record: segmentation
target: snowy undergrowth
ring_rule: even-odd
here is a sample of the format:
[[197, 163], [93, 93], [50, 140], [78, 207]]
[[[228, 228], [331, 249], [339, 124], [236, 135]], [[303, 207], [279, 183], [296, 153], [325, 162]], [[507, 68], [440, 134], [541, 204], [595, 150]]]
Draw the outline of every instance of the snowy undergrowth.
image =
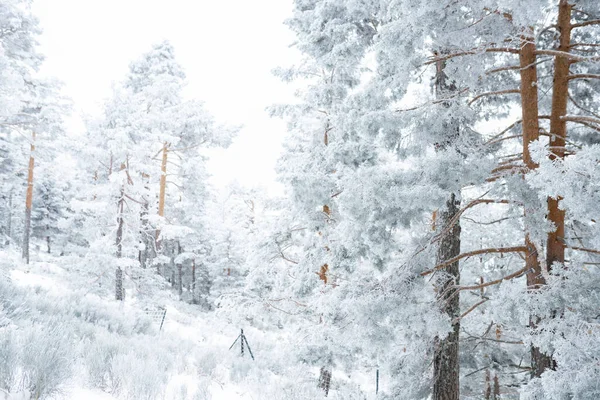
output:
[[[30, 265], [23, 265], [15, 251], [2, 251], [0, 258], [0, 398], [67, 399], [171, 399], [175, 400], [224, 399], [319, 399], [324, 393], [316, 387], [316, 370], [290, 359], [290, 348], [293, 344], [282, 330], [242, 318], [231, 318], [229, 312], [205, 313], [196, 306], [180, 302], [169, 290], [155, 290], [151, 297], [132, 290], [124, 303], [119, 303], [110, 298], [109, 291], [90, 289], [98, 282], [92, 278], [103, 274], [82, 274], [81, 259], [74, 257], [55, 258], [38, 255]], [[328, 399], [362, 399], [358, 387], [333, 383]], [[245, 331], [256, 360], [240, 357], [239, 343], [229, 351], [244, 321], [247, 326]], [[162, 331], [158, 331], [158, 324], [142, 310], [158, 305], [166, 307], [167, 313]]]

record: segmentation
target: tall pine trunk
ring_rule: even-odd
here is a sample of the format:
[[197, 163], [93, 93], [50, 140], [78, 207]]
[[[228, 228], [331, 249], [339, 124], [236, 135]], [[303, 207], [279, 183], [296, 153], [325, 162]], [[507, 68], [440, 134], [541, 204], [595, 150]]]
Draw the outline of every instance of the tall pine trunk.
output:
[[[160, 184], [159, 189], [159, 196], [158, 213], [159, 217], [164, 217], [165, 204], [166, 198], [166, 180], [167, 174], [168, 152], [168, 144], [166, 141], [163, 145], [162, 153], [161, 168]], [[159, 249], [161, 240], [160, 239], [160, 229], [157, 229], [156, 234], [156, 248]]]
[[30, 236], [31, 224], [32, 202], [33, 196], [34, 174], [34, 166], [35, 162], [34, 158], [35, 144], [35, 131], [32, 134], [32, 139], [30, 151], [30, 156], [28, 168], [28, 173], [26, 197], [26, 205], [24, 223], [24, 228], [22, 250], [22, 257], [28, 265], [29, 264], [30, 256]]
[[[528, 170], [535, 170], [538, 166], [531, 158], [529, 147], [531, 143], [539, 139], [539, 130], [538, 83], [535, 51], [536, 47], [532, 28], [523, 34], [520, 52], [521, 95], [523, 135], [523, 161]], [[547, 284], [542, 271], [538, 256], [538, 252], [535, 244], [531, 242], [529, 234], [530, 228], [527, 218], [527, 210], [525, 210], [525, 242], [527, 250], [525, 259], [527, 271], [526, 278], [528, 290], [535, 290]], [[531, 373], [532, 377], [540, 376], [546, 369], [553, 365], [552, 358], [544, 353], [536, 346], [531, 346], [531, 352], [532, 368]], [[534, 328], [539, 321], [538, 316], [532, 315], [530, 319], [530, 327]]]
[[[459, 263], [457, 260], [440, 271], [436, 284], [438, 299], [442, 311], [449, 316], [452, 322], [451, 331], [445, 338], [436, 338], [435, 343], [434, 355], [433, 400], [458, 400], [460, 395], [459, 358], [459, 338], [460, 322], [458, 318], [460, 313], [459, 294], [454, 287], [459, 285], [460, 279]], [[454, 221], [460, 209], [460, 194], [452, 192], [446, 202], [446, 208], [440, 214], [440, 227], [445, 234], [440, 241], [436, 263], [441, 264], [459, 255], [461, 242], [461, 227], [459, 221]], [[455, 85], [447, 81], [447, 77], [444, 71], [444, 62], [437, 62], [436, 67], [436, 91], [438, 97], [446, 97], [448, 93], [456, 91]], [[446, 124], [447, 131], [442, 143], [438, 143], [437, 147], [442, 150], [454, 144], [459, 134], [459, 129], [457, 121], [453, 120]]]
[[[566, 57], [556, 55], [554, 67], [554, 72], [551, 117], [550, 124], [550, 160], [564, 159], [567, 133], [566, 122], [563, 118], [567, 113], [570, 60]], [[552, 268], [553, 263], [564, 263], [565, 257], [565, 211], [559, 208], [560, 199], [548, 198], [548, 219], [555, 225], [555, 230], [548, 234], [546, 259], [548, 271]], [[558, 22], [557, 27], [560, 33], [558, 52], [570, 53], [571, 37], [571, 19], [572, 5], [565, 0], [561, 0], [559, 6]]]

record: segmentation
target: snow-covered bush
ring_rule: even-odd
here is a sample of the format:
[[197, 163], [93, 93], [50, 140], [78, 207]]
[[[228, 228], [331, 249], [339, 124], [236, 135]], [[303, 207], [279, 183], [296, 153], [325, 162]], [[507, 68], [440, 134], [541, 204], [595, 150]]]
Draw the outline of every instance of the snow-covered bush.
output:
[[68, 328], [56, 321], [49, 321], [45, 324], [31, 327], [20, 341], [21, 354], [19, 359], [21, 390], [27, 390], [32, 394], [32, 398], [37, 399], [45, 398], [59, 391], [61, 386], [72, 375], [73, 355], [73, 340]]
[[162, 348], [154, 348], [150, 346], [137, 347], [133, 347], [126, 351], [116, 354], [112, 360], [109, 368], [111, 372], [113, 381], [113, 388], [116, 389], [116, 394], [128, 399], [151, 400], [158, 398], [164, 390], [169, 378], [169, 372], [173, 364], [172, 356], [167, 355]]
[[12, 329], [4, 328], [0, 330], [0, 387], [11, 393], [16, 388], [18, 371], [17, 369], [20, 350], [14, 336]]

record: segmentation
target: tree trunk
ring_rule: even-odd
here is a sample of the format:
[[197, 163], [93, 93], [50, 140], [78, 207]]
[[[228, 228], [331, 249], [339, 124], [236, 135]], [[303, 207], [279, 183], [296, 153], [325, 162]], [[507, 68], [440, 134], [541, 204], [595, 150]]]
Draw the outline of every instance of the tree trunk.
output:
[[[567, 134], [566, 121], [562, 118], [567, 114], [568, 92], [568, 80], [570, 65], [569, 58], [558, 56], [555, 58], [554, 71], [551, 118], [550, 123], [550, 160], [563, 159], [565, 155], [565, 146]], [[552, 268], [553, 263], [564, 263], [565, 247], [564, 243], [565, 231], [565, 211], [559, 209], [559, 199], [548, 198], [548, 219], [555, 225], [555, 231], [548, 234], [546, 259], [548, 271]], [[558, 24], [558, 29], [560, 33], [560, 43], [557, 51], [570, 53], [571, 31], [571, 15], [572, 5], [565, 0], [561, 0], [559, 5]]]
[[30, 255], [30, 250], [29, 252], [30, 242], [31, 216], [32, 210], [33, 189], [34, 181], [34, 168], [35, 136], [36, 138], [35, 132], [32, 132], [32, 140], [30, 150], [30, 156], [28, 168], [28, 173], [26, 197], [26, 204], [22, 250], [22, 257], [29, 265]]
[[[436, 338], [434, 353], [433, 400], [458, 400], [460, 393], [459, 360], [459, 338], [460, 322], [458, 318], [460, 314], [459, 294], [454, 287], [459, 285], [460, 279], [459, 262], [456, 261], [443, 269], [438, 276], [436, 284], [438, 299], [442, 312], [447, 314], [452, 322], [451, 331], [444, 339]], [[440, 213], [440, 227], [446, 234], [441, 238], [437, 256], [436, 264], [441, 264], [459, 255], [461, 242], [460, 243], [461, 228], [459, 220], [451, 226], [449, 225], [456, 217], [460, 209], [460, 194], [451, 193], [447, 201], [445, 210]], [[456, 86], [449, 81], [444, 71], [445, 63], [440, 61], [436, 65], [436, 95], [443, 98], [456, 90]], [[460, 132], [457, 121], [448, 121], [446, 135], [441, 143], [436, 143], [436, 149], [443, 150], [455, 144]], [[449, 107], [449, 103], [444, 105]]]
[[8, 209], [7, 226], [7, 240], [6, 245], [10, 244], [12, 240], [12, 218], [13, 196], [13, 187], [11, 186], [9, 193], [8, 205]]
[[[168, 151], [168, 143], [164, 142], [162, 151], [161, 174], [160, 180], [159, 195], [158, 214], [160, 217], [164, 217], [164, 213], [166, 196], [166, 179], [167, 173]], [[156, 234], [156, 238], [157, 248], [160, 248], [160, 229], [157, 229]]]
[[192, 269], [191, 286], [192, 300], [192, 304], [198, 304], [196, 289], [196, 266], [195, 259], [193, 259], [192, 262]]
[[124, 206], [124, 189], [122, 188], [120, 193], [120, 197], [118, 201], [117, 229], [116, 234], [116, 257], [121, 259], [122, 255], [122, 246], [123, 232], [124, 222], [123, 218]]
[[51, 241], [50, 236], [46, 236], [47, 252], [49, 254], [51, 254]]
[[[459, 382], [459, 338], [460, 322], [458, 318], [460, 314], [459, 295], [453, 287], [458, 286], [460, 279], [459, 262], [457, 261], [443, 269], [436, 285], [438, 292], [438, 298], [443, 312], [447, 314], [453, 322], [451, 332], [443, 339], [437, 338], [434, 355], [434, 373], [433, 400], [458, 400], [460, 391]], [[441, 213], [441, 217], [443, 230], [448, 232], [442, 239], [438, 250], [437, 263], [439, 264], [455, 257], [460, 254], [460, 237], [461, 229], [459, 221], [451, 227], [447, 224], [452, 221], [459, 211], [460, 202], [452, 193], [446, 205], [446, 209]]]
[[[539, 135], [537, 70], [535, 53], [536, 47], [532, 28], [522, 36], [522, 40], [520, 52], [521, 97], [523, 126], [523, 161], [529, 170], [537, 169], [538, 165], [532, 161], [529, 149], [530, 143], [539, 139]], [[546, 284], [539, 260], [536, 245], [531, 242], [529, 234], [530, 227], [527, 221], [527, 210], [525, 210], [525, 242], [527, 250], [525, 261], [527, 269], [526, 279], [528, 289], [533, 290], [538, 289]], [[540, 376], [542, 372], [552, 365], [551, 357], [541, 352], [539, 348], [531, 346], [532, 377]], [[534, 328], [539, 320], [533, 314], [530, 318], [530, 326]]]
[[500, 400], [500, 388], [499, 379], [497, 373], [495, 373], [494, 378], [494, 383], [493, 400]]
[[138, 258], [141, 266], [144, 270], [147, 266], [150, 252], [151, 240], [149, 240], [151, 234], [149, 230], [148, 217], [148, 213], [149, 205], [147, 201], [144, 201], [140, 215], [140, 220], [141, 224], [140, 231], [140, 244], [142, 248], [139, 251]]
[[485, 382], [484, 399], [487, 400], [491, 400], [492, 391], [491, 382], [491, 374], [489, 368], [485, 370]]
[[122, 267], [117, 267], [115, 275], [115, 283], [116, 281], [115, 290], [115, 299], [118, 301], [122, 301], [124, 300], [123, 279], [123, 272], [121, 268]]
[[182, 274], [183, 267], [181, 263], [179, 263], [178, 265], [177, 263], [178, 282], [177, 281], [178, 287], [178, 293], [180, 300], [181, 300], [183, 292], [183, 282], [182, 277], [183, 279], [183, 272]]
[[[123, 230], [124, 222], [123, 218], [124, 204], [124, 188], [121, 188], [120, 198], [118, 202], [118, 212], [117, 221], [118, 225], [116, 235], [116, 256], [119, 260], [122, 256], [122, 250]], [[118, 266], [116, 271], [115, 278], [115, 297], [117, 301], [124, 301], [123, 290], [123, 272], [120, 266]]]

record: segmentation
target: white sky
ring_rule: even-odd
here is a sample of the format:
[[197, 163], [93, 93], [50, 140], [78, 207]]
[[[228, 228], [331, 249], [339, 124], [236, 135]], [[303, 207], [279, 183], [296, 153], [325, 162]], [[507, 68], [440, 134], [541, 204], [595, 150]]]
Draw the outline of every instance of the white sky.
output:
[[188, 96], [203, 100], [219, 122], [245, 125], [233, 145], [227, 151], [213, 151], [209, 167], [216, 184], [221, 185], [235, 179], [245, 185], [263, 184], [276, 191], [274, 165], [279, 153], [285, 127], [284, 121], [269, 118], [264, 109], [271, 104], [292, 101], [293, 89], [271, 75], [273, 67], [290, 65], [299, 58], [297, 51], [289, 47], [295, 38], [282, 22], [291, 14], [291, 0], [35, 0], [33, 10], [40, 20], [43, 33], [40, 38], [41, 52], [47, 57], [42, 72], [56, 77], [65, 83], [65, 93], [73, 99], [76, 114], [97, 114], [104, 99], [110, 96], [112, 83], [122, 80], [130, 62], [149, 50], [153, 43], [166, 39], [174, 45], [177, 59], [185, 69], [189, 81]]

